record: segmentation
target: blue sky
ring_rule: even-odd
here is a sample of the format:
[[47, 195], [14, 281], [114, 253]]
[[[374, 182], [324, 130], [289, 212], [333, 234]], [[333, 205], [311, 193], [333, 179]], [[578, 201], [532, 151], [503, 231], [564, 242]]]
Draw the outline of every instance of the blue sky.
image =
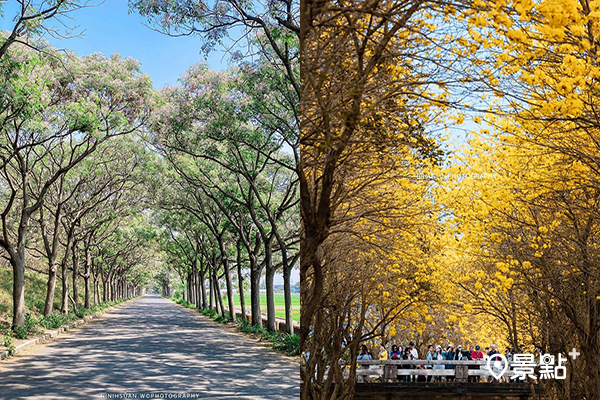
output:
[[[45, 37], [56, 47], [62, 49], [71, 49], [79, 55], [83, 55], [99, 52], [109, 55], [116, 53], [134, 58], [142, 62], [142, 70], [150, 75], [155, 88], [160, 88], [167, 84], [173, 86], [177, 84], [177, 80], [187, 69], [191, 65], [201, 61], [207, 62], [213, 70], [227, 69], [227, 56], [223, 57], [223, 52], [215, 51], [207, 59], [199, 53], [200, 43], [197, 37], [170, 37], [154, 31], [142, 24], [143, 18], [136, 13], [129, 13], [128, 0], [106, 0], [101, 4], [95, 7], [78, 10], [70, 14], [74, 21], [64, 20], [70, 25], [79, 27], [75, 32], [85, 31], [81, 37], [59, 40], [49, 37]], [[7, 1], [4, 5], [4, 18], [0, 18], [0, 29], [5, 31], [12, 30], [16, 1]], [[55, 21], [49, 20], [45, 25], [58, 26]]]

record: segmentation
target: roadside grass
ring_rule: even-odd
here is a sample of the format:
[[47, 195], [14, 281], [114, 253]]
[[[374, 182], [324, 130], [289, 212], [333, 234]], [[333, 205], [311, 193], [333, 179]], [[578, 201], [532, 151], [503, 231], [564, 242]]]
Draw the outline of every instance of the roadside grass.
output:
[[[298, 334], [288, 334], [277, 331], [275, 332], [268, 332], [266, 328], [262, 327], [253, 326], [250, 322], [244, 321], [240, 318], [236, 318], [238, 329], [242, 332], [250, 335], [260, 340], [266, 340], [271, 342], [269, 346], [290, 356], [296, 356], [300, 355], [300, 339]], [[219, 323], [230, 323], [229, 313], [225, 313], [225, 318], [213, 309], [198, 309], [193, 303], [189, 303], [180, 298], [171, 298], [171, 300], [188, 308], [193, 309]]]

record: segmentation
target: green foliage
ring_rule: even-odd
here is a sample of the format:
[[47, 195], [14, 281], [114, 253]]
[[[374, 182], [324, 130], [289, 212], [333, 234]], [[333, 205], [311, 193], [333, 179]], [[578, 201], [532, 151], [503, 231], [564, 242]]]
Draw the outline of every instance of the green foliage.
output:
[[296, 334], [286, 334], [278, 331], [272, 332], [268, 332], [266, 328], [252, 325], [249, 321], [244, 321], [238, 317], [237, 322], [241, 331], [250, 334], [259, 335], [264, 339], [272, 341], [272, 347], [285, 353], [290, 356], [296, 356], [300, 355], [300, 337]]
[[215, 309], [200, 309], [199, 311], [200, 313], [213, 319], [215, 319], [215, 317], [219, 315]]
[[62, 314], [54, 313], [48, 316], [44, 316], [39, 320], [39, 324], [46, 329], [56, 329], [68, 322], [68, 315]]
[[231, 320], [230, 316], [228, 312], [225, 312], [224, 316], [220, 314], [218, 314], [212, 319], [219, 323], [227, 323], [231, 321]]
[[30, 333], [35, 333], [36, 331], [34, 328], [38, 321], [32, 317], [30, 312], [25, 312], [25, 321], [23, 327], [17, 325], [14, 329], [14, 332], [17, 339], [26, 339]]
[[244, 321], [240, 318], [237, 318], [237, 321], [242, 332], [252, 334], [257, 334], [265, 336], [269, 333], [268, 332], [264, 327], [260, 326], [253, 325], [248, 321]]
[[2, 341], [3, 345], [8, 351], [8, 355], [11, 356], [13, 355], [15, 351], [14, 340], [10, 331], [4, 331], [2, 334]]
[[300, 347], [300, 339], [299, 335], [295, 334], [284, 334], [280, 332], [276, 332], [278, 335], [273, 336], [273, 348], [280, 350], [291, 356], [297, 356], [301, 354]]

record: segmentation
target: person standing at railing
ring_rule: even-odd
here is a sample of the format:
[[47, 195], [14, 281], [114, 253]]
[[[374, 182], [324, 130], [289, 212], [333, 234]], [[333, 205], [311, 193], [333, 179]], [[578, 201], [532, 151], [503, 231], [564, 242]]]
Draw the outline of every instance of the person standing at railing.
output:
[[409, 344], [409, 348], [412, 356], [414, 360], [418, 360], [419, 358], [417, 349], [415, 348], [415, 344], [412, 340]]
[[[402, 360], [403, 358], [402, 351], [396, 344], [392, 345], [392, 349], [390, 353], [390, 359], [393, 360]], [[398, 381], [400, 381], [402, 376], [398, 375], [397, 376]]]
[[[453, 345], [449, 345], [446, 352], [445, 356], [445, 360], [449, 361], [453, 361], [455, 358], [456, 354], [454, 350], [454, 346]], [[445, 369], [455, 369], [455, 365], [447, 365], [446, 364]], [[452, 381], [455, 379], [451, 376], [447, 376], [447, 380]]]
[[[426, 354], [426, 360], [430, 361], [434, 359], [434, 355], [435, 355], [434, 349], [432, 345], [431, 344], [428, 348], [428, 352]], [[432, 375], [426, 375], [426, 380], [427, 382], [431, 382], [433, 377]], [[425, 368], [428, 369], [432, 369], [432, 365], [426, 365]]]
[[388, 360], [389, 356], [387, 351], [383, 344], [380, 346], [378, 357], [379, 360]]
[[[441, 346], [437, 345], [436, 347], [436, 351], [434, 354], [432, 359], [441, 361], [445, 359], [442, 350]], [[437, 364], [433, 366], [434, 371], [435, 370], [445, 369], [444, 365], [438, 364]], [[441, 375], [435, 375], [434, 378], [435, 382], [440, 382], [442, 377]]]
[[499, 353], [498, 346], [495, 344], [491, 344], [490, 347], [490, 352], [489, 354], [491, 358], [494, 355]]
[[[418, 352], [416, 348], [415, 349], [415, 344], [412, 340], [411, 342], [410, 340], [408, 348], [410, 349], [410, 353], [413, 360], [418, 360], [419, 358]], [[412, 382], [413, 381], [417, 381], [417, 377], [411, 377]], [[414, 369], [417, 367], [413, 366], [411, 367]]]
[[[471, 352], [471, 359], [475, 361], [482, 361], [484, 356], [480, 349], [480, 345], [476, 345], [475, 348], [476, 349]], [[479, 380], [479, 376], [474, 376], [473, 382], [478, 382]], [[478, 367], [476, 366], [472, 369], [482, 369], [483, 367], [484, 366], [480, 366]]]
[[372, 360], [372, 355], [370, 351], [367, 347], [367, 346], [363, 344], [361, 347], [361, 350], [358, 356], [358, 360], [364, 361], [368, 361]]
[[[414, 359], [412, 355], [409, 347], [408, 346], [405, 350], [403, 357], [403, 360], [412, 360]], [[410, 382], [412, 377], [409, 375], [402, 375], [402, 381], [405, 382]], [[415, 366], [409, 365], [402, 365], [402, 369], [413, 369], [414, 367]]]
[[[485, 350], [483, 357], [483, 361], [487, 363], [487, 362], [490, 358], [490, 348], [486, 347]], [[488, 376], [487, 379], [484, 379], [489, 383], [492, 378], [491, 376]], [[487, 368], [487, 366], [485, 365], [480, 368], [483, 369]]]
[[402, 353], [396, 344], [392, 345], [392, 349], [390, 353], [390, 357], [389, 358], [393, 360], [398, 360], [402, 359]]
[[[373, 358], [371, 353], [367, 346], [363, 344], [361, 347], [361, 350], [357, 358], [358, 361], [371, 361]], [[371, 380], [367, 377], [359, 376], [357, 376], [357, 382], [361, 383], [364, 382], [368, 382]], [[369, 365], [361, 365], [359, 364], [360, 369], [369, 369]]]
[[474, 350], [471, 353], [471, 359], [474, 360], [483, 360], [483, 354], [480, 349], [480, 345], [476, 345]]

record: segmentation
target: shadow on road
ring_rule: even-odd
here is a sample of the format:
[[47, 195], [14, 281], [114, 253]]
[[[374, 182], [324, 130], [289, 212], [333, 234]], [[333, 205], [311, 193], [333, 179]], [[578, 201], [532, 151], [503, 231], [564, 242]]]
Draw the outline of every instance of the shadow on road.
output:
[[244, 340], [242, 336], [227, 331], [158, 296], [149, 295], [133, 302], [41, 348], [38, 353], [19, 357], [2, 366], [0, 374], [0, 399], [38, 398], [98, 398], [107, 393], [196, 393], [206, 398], [241, 399], [288, 399], [299, 398], [299, 368], [294, 362], [270, 350]]

